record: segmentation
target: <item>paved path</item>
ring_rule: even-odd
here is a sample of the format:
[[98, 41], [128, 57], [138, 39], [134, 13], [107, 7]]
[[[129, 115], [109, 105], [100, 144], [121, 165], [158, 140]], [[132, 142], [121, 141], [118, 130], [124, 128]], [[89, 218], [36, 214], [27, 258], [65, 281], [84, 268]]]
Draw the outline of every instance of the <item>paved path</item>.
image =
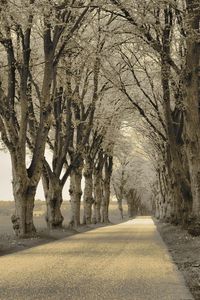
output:
[[105, 227], [76, 235], [69, 238], [2, 257], [0, 257], [0, 300], [27, 300], [31, 299], [46, 300], [50, 299], [55, 300], [161, 300], [189, 300], [193, 299], [185, 285], [182, 277], [172, 262], [164, 244], [159, 235], [151, 218], [143, 218], [141, 217], [123, 224]]

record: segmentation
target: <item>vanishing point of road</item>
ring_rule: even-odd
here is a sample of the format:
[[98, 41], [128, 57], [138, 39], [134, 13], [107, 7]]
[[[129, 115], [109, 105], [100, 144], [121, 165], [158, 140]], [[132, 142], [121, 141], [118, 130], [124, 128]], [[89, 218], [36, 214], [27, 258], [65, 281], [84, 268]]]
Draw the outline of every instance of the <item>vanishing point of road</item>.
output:
[[133, 220], [120, 224], [111, 226], [103, 227], [79, 234], [54, 242], [19, 252], [0, 257], [0, 300], [6, 300], [44, 300], [120, 300], [192, 300], [193, 298], [186, 287], [182, 276], [174, 265], [164, 244], [150, 216], [145, 218], [139, 217]]

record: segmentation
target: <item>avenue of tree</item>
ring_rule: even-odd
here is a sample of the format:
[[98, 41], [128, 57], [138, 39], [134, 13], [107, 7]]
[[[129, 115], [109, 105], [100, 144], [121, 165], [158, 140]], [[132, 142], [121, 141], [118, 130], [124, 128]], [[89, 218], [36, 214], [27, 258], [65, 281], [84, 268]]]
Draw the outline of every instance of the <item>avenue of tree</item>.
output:
[[[70, 226], [77, 227], [81, 224], [100, 223], [109, 223], [109, 205], [111, 190], [115, 192], [122, 218], [123, 214], [122, 200], [126, 199], [130, 218], [145, 208], [141, 200], [147, 178], [141, 168], [145, 161], [149, 161], [155, 175], [151, 181], [151, 200], [153, 212], [158, 219], [184, 226], [194, 235], [200, 235], [200, 32], [200, 5], [198, 0], [142, 0], [138, 1], [112, 0], [107, 1], [55, 0], [2, 0], [0, 4], [0, 126], [1, 140], [8, 151], [12, 161], [12, 181], [15, 204], [15, 212], [12, 217], [13, 227], [17, 236], [32, 235], [36, 230], [33, 221], [34, 200], [38, 184], [42, 179], [47, 208], [46, 217], [47, 226], [51, 229], [62, 227], [63, 221], [61, 210], [63, 199], [63, 188], [67, 181], [71, 183], [69, 189], [71, 208]], [[142, 155], [137, 156], [134, 149], [137, 148], [138, 138], [136, 134], [130, 135], [126, 133], [131, 127], [139, 134]], [[84, 215], [82, 221], [80, 217], [81, 202], [83, 203]], [[47, 157], [47, 151], [51, 153], [51, 158]]]

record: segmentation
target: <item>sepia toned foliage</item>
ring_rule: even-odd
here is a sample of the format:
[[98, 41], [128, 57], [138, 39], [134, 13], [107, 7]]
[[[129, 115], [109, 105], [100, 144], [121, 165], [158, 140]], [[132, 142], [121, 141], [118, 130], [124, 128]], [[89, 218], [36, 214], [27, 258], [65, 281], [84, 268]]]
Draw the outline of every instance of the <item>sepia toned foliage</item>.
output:
[[[121, 0], [99, 1], [58, 1], [16, 0], [11, 2], [5, 0], [0, 3], [0, 124], [1, 140], [11, 156], [13, 192], [15, 201], [15, 212], [12, 218], [14, 230], [18, 236], [30, 235], [36, 231], [33, 222], [34, 199], [39, 181], [42, 178], [47, 208], [46, 219], [49, 229], [62, 228], [63, 220], [61, 209], [63, 198], [63, 189], [68, 179], [71, 208], [71, 217], [70, 226], [77, 227], [82, 223], [87, 224], [102, 222], [109, 223], [109, 206], [112, 181], [122, 218], [123, 214], [122, 200], [127, 199], [130, 218], [141, 210], [142, 196], [141, 189], [145, 190], [142, 160], [157, 179], [150, 183], [152, 196], [148, 200], [158, 219], [185, 226], [195, 235], [200, 234], [200, 170], [199, 67], [200, 56], [199, 41], [200, 5], [197, 0], [157, 1], [127, 1]], [[125, 144], [121, 132], [125, 124], [137, 132], [128, 137], [129, 143]], [[135, 171], [141, 182], [137, 187], [137, 180], [129, 182], [127, 176], [133, 176]], [[140, 154], [125, 149], [128, 144], [134, 145], [134, 150], [140, 145]], [[80, 208], [83, 202], [84, 210], [82, 221], [80, 215]]]

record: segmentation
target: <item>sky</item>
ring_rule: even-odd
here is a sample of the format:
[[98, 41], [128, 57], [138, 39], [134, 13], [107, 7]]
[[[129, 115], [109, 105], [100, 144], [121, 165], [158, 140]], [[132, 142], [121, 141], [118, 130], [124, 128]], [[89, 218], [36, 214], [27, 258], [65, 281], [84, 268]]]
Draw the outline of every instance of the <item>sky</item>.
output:
[[[11, 163], [9, 153], [8, 153], [1, 151], [0, 154], [0, 200], [13, 200], [12, 187], [12, 178]], [[37, 191], [36, 198], [37, 199], [44, 200], [44, 195], [42, 185], [40, 181]], [[69, 199], [68, 188], [69, 190], [69, 184], [67, 183], [63, 191], [63, 199]]]

